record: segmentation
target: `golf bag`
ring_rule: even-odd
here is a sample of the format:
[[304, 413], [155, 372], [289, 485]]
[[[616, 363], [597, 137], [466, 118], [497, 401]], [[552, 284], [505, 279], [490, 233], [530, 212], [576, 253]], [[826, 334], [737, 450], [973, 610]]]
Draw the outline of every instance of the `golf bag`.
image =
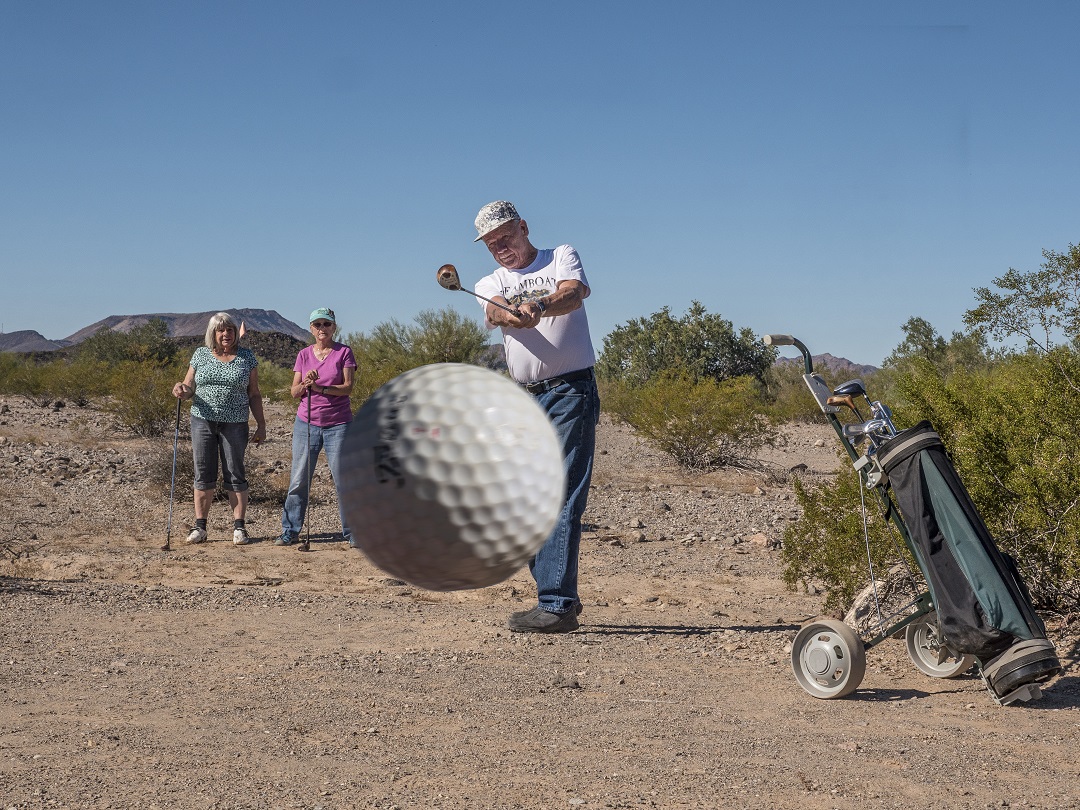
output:
[[886, 474], [900, 513], [906, 525], [937, 614], [943, 644], [958, 653], [975, 656], [992, 693], [1002, 698], [1026, 685], [1044, 681], [1060, 671], [1060, 663], [1012, 558], [1000, 551], [971, 500], [931, 423], [924, 421], [882, 443], [877, 457]]

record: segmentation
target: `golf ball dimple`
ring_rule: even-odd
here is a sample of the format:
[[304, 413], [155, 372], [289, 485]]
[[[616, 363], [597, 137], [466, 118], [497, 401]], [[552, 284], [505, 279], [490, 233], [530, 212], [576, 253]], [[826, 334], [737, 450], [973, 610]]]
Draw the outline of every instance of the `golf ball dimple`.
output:
[[553, 426], [533, 398], [506, 377], [476, 366], [448, 363], [415, 368], [386, 383], [365, 402], [348, 428], [342, 454], [342, 502], [357, 543], [373, 563], [390, 574], [418, 586], [439, 591], [485, 587], [503, 581], [529, 560], [546, 540], [559, 517], [566, 491], [560, 446]]

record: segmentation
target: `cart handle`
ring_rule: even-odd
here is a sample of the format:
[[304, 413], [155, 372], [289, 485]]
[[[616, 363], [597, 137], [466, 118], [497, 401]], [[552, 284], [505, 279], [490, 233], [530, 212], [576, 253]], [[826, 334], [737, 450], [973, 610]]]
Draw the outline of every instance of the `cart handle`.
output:
[[772, 346], [785, 346], [789, 345], [794, 346], [800, 351], [803, 356], [805, 368], [805, 372], [808, 374], [813, 372], [813, 366], [811, 354], [805, 345], [799, 340], [793, 336], [788, 334], [767, 334], [762, 337], [764, 344]]

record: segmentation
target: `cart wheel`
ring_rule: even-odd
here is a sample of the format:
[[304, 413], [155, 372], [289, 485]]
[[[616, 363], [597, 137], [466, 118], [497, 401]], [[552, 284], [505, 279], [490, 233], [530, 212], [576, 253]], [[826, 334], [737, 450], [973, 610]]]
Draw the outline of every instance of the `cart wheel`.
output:
[[800, 686], [812, 696], [823, 699], [831, 699], [843, 697], [855, 691], [865, 674], [865, 651], [863, 643], [851, 628], [838, 620], [820, 617], [802, 628], [796, 636], [792, 648], [791, 658], [794, 675]]
[[[930, 612], [906, 627], [905, 635], [908, 654], [918, 669], [928, 676], [938, 678], [953, 678], [969, 670], [974, 662], [974, 657], [969, 655], [959, 655], [939, 642], [936, 612]], [[939, 662], [940, 652], [946, 653], [944, 659]]]

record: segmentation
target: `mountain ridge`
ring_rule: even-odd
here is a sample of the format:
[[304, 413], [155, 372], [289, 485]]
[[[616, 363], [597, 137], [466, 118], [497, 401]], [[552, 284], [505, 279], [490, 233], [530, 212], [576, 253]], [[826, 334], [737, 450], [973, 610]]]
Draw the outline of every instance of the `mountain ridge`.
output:
[[227, 312], [239, 323], [244, 321], [246, 330], [268, 333], [277, 332], [305, 341], [311, 336], [308, 330], [283, 317], [275, 310], [251, 308], [236, 308], [195, 313], [157, 313], [133, 315], [112, 315], [79, 330], [58, 343], [73, 345], [90, 337], [103, 328], [124, 332], [143, 325], [154, 319], [161, 319], [167, 324], [169, 337], [202, 336], [211, 317], [219, 311]]
[[[879, 367], [867, 364], [855, 363], [845, 358], [837, 357], [829, 353], [812, 355], [812, 359], [815, 370], [826, 368], [838, 373], [854, 377], [858, 377], [878, 371]], [[775, 361], [777, 365], [784, 364], [797, 364], [802, 368], [804, 361], [800, 358], [780, 357]]]

